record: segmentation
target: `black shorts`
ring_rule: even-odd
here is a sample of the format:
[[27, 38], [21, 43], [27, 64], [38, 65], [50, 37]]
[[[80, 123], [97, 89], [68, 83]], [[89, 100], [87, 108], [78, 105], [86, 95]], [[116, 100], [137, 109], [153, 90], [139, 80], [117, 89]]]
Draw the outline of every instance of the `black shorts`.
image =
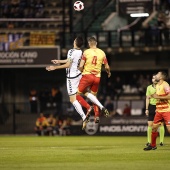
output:
[[148, 112], [149, 110], [148, 121], [153, 121], [154, 119], [154, 117], [156, 113], [156, 105], [150, 105], [149, 103]]

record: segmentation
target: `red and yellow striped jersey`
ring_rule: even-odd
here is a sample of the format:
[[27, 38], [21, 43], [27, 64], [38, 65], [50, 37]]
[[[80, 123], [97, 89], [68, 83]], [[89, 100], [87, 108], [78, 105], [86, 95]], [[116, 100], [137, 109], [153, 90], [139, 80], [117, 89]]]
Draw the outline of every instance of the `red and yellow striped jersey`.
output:
[[[170, 112], [170, 100], [164, 99], [157, 99], [156, 106], [156, 111], [159, 112]], [[161, 84], [157, 84], [156, 87], [156, 94], [160, 96], [164, 96], [168, 94], [170, 92], [164, 88], [167, 87], [169, 87], [169, 84], [165, 81], [164, 80]]]
[[101, 70], [102, 64], [106, 64], [107, 63], [107, 59], [105, 53], [101, 49], [97, 48], [93, 49], [91, 48], [86, 50], [85, 50], [82, 57], [82, 60], [85, 60], [85, 63], [84, 68], [82, 73], [83, 75], [88, 74], [93, 74], [97, 77], [100, 77], [101, 75]]

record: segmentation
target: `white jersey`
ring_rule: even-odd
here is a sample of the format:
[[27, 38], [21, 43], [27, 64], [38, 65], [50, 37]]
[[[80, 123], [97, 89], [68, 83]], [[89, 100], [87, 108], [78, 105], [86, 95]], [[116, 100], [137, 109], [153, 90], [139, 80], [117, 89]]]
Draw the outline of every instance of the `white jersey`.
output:
[[71, 64], [70, 68], [66, 68], [66, 74], [67, 78], [72, 78], [76, 77], [81, 74], [80, 70], [78, 70], [79, 65], [81, 60], [82, 55], [82, 51], [77, 49], [71, 49], [68, 51], [67, 58], [69, 61], [70, 59]]

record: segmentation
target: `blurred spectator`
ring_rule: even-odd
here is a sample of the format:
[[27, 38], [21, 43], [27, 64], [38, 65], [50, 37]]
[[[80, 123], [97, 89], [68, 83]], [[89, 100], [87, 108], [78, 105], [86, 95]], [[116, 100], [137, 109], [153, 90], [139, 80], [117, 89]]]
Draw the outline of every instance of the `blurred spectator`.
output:
[[9, 2], [4, 0], [4, 1], [1, 2], [0, 6], [2, 10], [0, 14], [2, 16], [0, 17], [13, 18], [31, 18], [36, 17], [38, 18], [43, 16], [43, 11], [45, 4], [43, 0], [28, 0], [30, 1], [24, 0], [12, 0]]
[[71, 119], [69, 118], [67, 118], [63, 120], [62, 123], [61, 125], [60, 123], [59, 135], [63, 136], [70, 135], [70, 131]]
[[40, 10], [44, 8], [44, 4], [45, 5], [43, 0], [36, 0], [34, 6], [37, 10]]
[[44, 5], [45, 5], [43, 0], [37, 0], [34, 5], [35, 11], [35, 17], [40, 18], [43, 16], [43, 11]]
[[164, 36], [166, 44], [167, 43], [169, 42], [169, 31], [167, 25], [166, 17], [164, 13], [159, 13], [157, 19], [158, 29], [159, 27], [160, 31], [161, 29]]
[[129, 80], [129, 83], [132, 88], [138, 88], [138, 78], [136, 74], [133, 74], [132, 78]]
[[9, 12], [9, 6], [8, 2], [6, 2], [5, 0], [1, 2], [1, 6], [2, 12], [1, 10], [2, 17], [8, 17], [6, 18], [10, 17]]
[[119, 76], [117, 76], [114, 82], [114, 86], [113, 84], [115, 93], [117, 99], [119, 99], [119, 98], [123, 91], [123, 82], [121, 80]]
[[47, 119], [48, 126], [47, 129], [47, 134], [50, 136], [54, 136], [56, 133], [56, 125], [57, 121], [55, 117], [54, 118], [53, 114], [50, 114], [48, 118]]
[[38, 117], [36, 121], [36, 125], [34, 129], [35, 131], [38, 135], [39, 136], [48, 134], [47, 133], [47, 129], [48, 123], [46, 118], [42, 112], [39, 117]]
[[125, 106], [123, 110], [123, 116], [130, 116], [131, 114], [131, 109], [129, 105], [127, 104], [125, 104]]
[[146, 40], [147, 44], [153, 45], [156, 44], [162, 45], [162, 38], [160, 38], [162, 35], [163, 34], [165, 41], [167, 44], [169, 41], [169, 32], [167, 24], [167, 19], [165, 13], [161, 12], [159, 12], [159, 13], [146, 24], [146, 23], [142, 25], [146, 28], [146, 38], [147, 38]]
[[56, 112], [57, 114], [61, 114], [62, 112], [62, 94], [58, 87], [53, 87], [51, 90], [51, 94], [50, 101], [53, 107], [56, 108]]
[[27, 18], [33, 18], [34, 16], [34, 12], [32, 8], [28, 8], [24, 9], [24, 17]]
[[31, 89], [29, 94], [30, 108], [31, 113], [37, 113], [38, 111], [38, 95], [36, 89]]
[[44, 112], [47, 108], [47, 104], [49, 99], [49, 92], [48, 88], [44, 88], [40, 91], [39, 95], [40, 107], [40, 112]]
[[164, 29], [168, 26], [166, 26], [166, 21], [165, 14], [163, 13], [159, 13], [157, 17], [157, 22], [159, 30], [160, 29]]
[[111, 96], [109, 97], [114, 98], [116, 94], [115, 93], [114, 84], [110, 81], [108, 81], [105, 87], [106, 87], [104, 91], [106, 92], [104, 92], [106, 96]]
[[14, 27], [14, 26], [13, 22], [8, 22], [7, 25], [8, 30], [9, 29], [13, 29]]
[[105, 100], [104, 95], [100, 94], [102, 95], [99, 95], [98, 99], [103, 105], [105, 102]]
[[104, 104], [105, 108], [109, 111], [110, 115], [113, 115], [114, 113], [114, 105], [113, 101], [112, 101], [110, 96], [108, 96], [107, 95], [106, 100]]
[[153, 4], [154, 10], [158, 11], [160, 8], [160, 0], [153, 0]]
[[19, 6], [20, 0], [11, 0], [11, 6], [14, 7], [14, 8]]

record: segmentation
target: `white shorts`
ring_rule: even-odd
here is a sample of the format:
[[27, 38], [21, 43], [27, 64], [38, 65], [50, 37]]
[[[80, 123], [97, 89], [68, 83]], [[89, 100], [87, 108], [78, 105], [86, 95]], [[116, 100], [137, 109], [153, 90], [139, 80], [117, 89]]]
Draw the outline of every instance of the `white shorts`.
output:
[[69, 96], [73, 95], [77, 93], [78, 86], [81, 78], [82, 77], [81, 73], [78, 77], [74, 78], [67, 78], [67, 91]]

